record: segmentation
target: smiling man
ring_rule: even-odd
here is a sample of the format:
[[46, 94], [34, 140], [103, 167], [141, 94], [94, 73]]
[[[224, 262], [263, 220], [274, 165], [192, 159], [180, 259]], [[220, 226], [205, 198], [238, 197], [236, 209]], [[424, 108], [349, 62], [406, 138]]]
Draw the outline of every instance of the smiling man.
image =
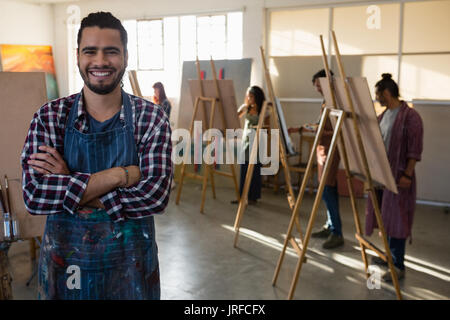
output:
[[23, 171], [23, 192], [25, 204], [30, 214], [48, 216], [40, 254], [38, 283], [40, 299], [160, 299], [159, 270], [153, 215], [163, 212], [168, 202], [172, 169], [171, 158], [170, 124], [162, 108], [150, 102], [123, 92], [120, 84], [127, 65], [127, 34], [120, 21], [109, 13], [99, 12], [90, 14], [82, 20], [78, 36], [78, 67], [85, 84], [80, 93], [49, 102], [39, 109], [32, 120], [21, 158]]

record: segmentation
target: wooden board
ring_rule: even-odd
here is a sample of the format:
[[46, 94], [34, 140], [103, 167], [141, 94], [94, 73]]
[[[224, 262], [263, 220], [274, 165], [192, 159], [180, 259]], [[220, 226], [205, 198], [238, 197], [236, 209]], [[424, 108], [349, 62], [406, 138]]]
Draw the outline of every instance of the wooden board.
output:
[[[216, 108], [214, 118], [214, 128], [221, 130], [230, 129], [237, 129], [241, 128], [240, 121], [237, 112], [237, 106], [235, 93], [234, 89], [233, 80], [218, 80], [220, 90], [223, 101], [223, 109], [227, 126], [226, 129], [223, 125], [220, 111], [218, 107], [219, 105], [216, 101]], [[196, 97], [201, 96], [200, 84], [200, 80], [188, 80], [192, 103], [192, 109], [195, 102]], [[204, 97], [217, 97], [214, 80], [202, 80], [203, 83]], [[197, 121], [203, 121], [204, 118], [203, 113], [203, 109], [200, 102], [196, 118], [194, 119]], [[206, 106], [206, 118], [209, 124], [209, 122], [211, 111], [211, 107], [209, 102], [204, 102]], [[206, 128], [205, 124], [203, 124], [203, 130], [207, 129]], [[190, 116], [192, 120], [192, 115], [190, 115]]]
[[[0, 72], [0, 148], [1, 152], [0, 163], [0, 181], [4, 192], [5, 188], [4, 174], [9, 177], [9, 191], [13, 216], [18, 219], [18, 226], [21, 239], [30, 238], [43, 235], [46, 219], [44, 216], [32, 216], [26, 211], [23, 199], [21, 186], [22, 170], [20, 161], [20, 157], [29, 127], [31, 121], [35, 112], [47, 101], [45, 73], [41, 72]], [[3, 240], [3, 213], [0, 208], [1, 216], [0, 241]]]
[[[238, 105], [244, 102], [245, 96], [250, 83], [252, 64], [252, 59], [246, 58], [247, 59], [225, 60], [214, 60], [218, 80], [226, 79], [233, 80], [235, 91], [236, 100]], [[184, 61], [182, 71], [180, 96], [178, 102], [178, 107], [174, 106], [171, 116], [174, 121], [172, 128], [180, 128], [189, 129], [192, 120], [193, 108], [188, 81], [188, 79], [198, 79], [196, 61]], [[213, 79], [210, 60], [200, 60], [200, 68], [204, 75], [204, 79]], [[241, 119], [241, 128], [245, 120]]]
[[420, 115], [422, 119], [424, 131], [423, 142], [423, 149], [421, 161], [417, 163], [415, 171], [417, 181], [420, 181], [417, 185], [417, 198], [423, 200], [442, 202], [447, 203], [450, 208], [450, 171], [447, 166], [450, 162], [450, 150], [449, 146], [450, 128], [450, 101], [443, 100], [439, 101], [440, 105], [432, 103], [436, 101], [429, 101], [420, 99], [412, 101], [414, 108]]
[[288, 129], [284, 115], [283, 109], [280, 102], [279, 98], [275, 97], [275, 103], [277, 110], [281, 132], [282, 140], [284, 144], [285, 148], [286, 151], [288, 155], [297, 155], [297, 153], [294, 148], [291, 138], [288, 132]]
[[134, 95], [140, 97], [142, 97], [142, 95], [139, 83], [137, 78], [137, 74], [136, 70], [129, 70], [128, 73], [130, 84], [132, 88], [133, 94]]
[[[366, 154], [372, 179], [377, 185], [384, 186], [392, 192], [397, 193], [397, 187], [390, 166], [378, 122], [369, 88], [367, 83], [367, 79], [363, 77], [348, 77], [348, 83], [350, 88], [352, 101], [358, 120], [359, 129], [361, 134], [362, 141]], [[359, 151], [352, 118], [346, 117], [342, 129], [344, 141], [347, 151], [349, 161], [350, 171], [365, 181], [363, 162]], [[351, 111], [345, 92], [343, 78], [335, 78], [333, 83], [336, 94], [336, 99], [337, 107], [347, 112]], [[333, 106], [329, 84], [326, 78], [320, 78], [320, 82], [324, 95], [326, 106]]]

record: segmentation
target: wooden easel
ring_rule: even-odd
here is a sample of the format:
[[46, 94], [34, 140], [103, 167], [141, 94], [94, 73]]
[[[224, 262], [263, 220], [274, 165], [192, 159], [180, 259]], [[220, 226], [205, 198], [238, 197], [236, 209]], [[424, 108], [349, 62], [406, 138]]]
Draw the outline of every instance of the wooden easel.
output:
[[130, 83], [132, 88], [133, 94], [139, 97], [143, 97], [140, 88], [139, 83], [138, 83], [136, 70], [130, 70], [128, 71], [129, 79]]
[[[210, 61], [212, 72], [216, 90], [216, 97], [205, 97], [204, 92], [199, 61], [197, 56], [196, 63], [197, 71], [200, 82], [200, 91], [201, 95], [195, 98], [194, 110], [190, 127], [190, 134], [192, 138], [194, 124], [200, 103], [202, 104], [203, 112], [203, 122], [206, 126], [205, 131], [214, 127], [214, 117], [216, 109], [216, 103], [219, 110], [222, 123], [224, 128], [227, 128], [225, 116], [223, 108], [223, 101], [219, 86], [214, 63], [212, 57]], [[240, 198], [236, 174], [234, 164], [230, 164], [231, 173], [223, 172], [215, 169], [214, 164], [210, 164], [204, 163], [204, 171], [203, 175], [186, 172], [186, 163], [183, 161], [181, 169], [181, 175], [178, 188], [176, 203], [178, 205], [180, 200], [184, 179], [185, 176], [202, 181], [202, 196], [200, 212], [204, 214], [204, 207], [206, 196], [206, 190], [208, 182], [208, 176], [211, 181], [211, 186], [214, 200], [216, 198], [214, 178], [214, 174], [225, 176], [233, 179], [236, 194], [238, 199]], [[209, 102], [211, 109], [209, 122], [207, 122], [206, 115], [207, 115], [205, 102]], [[221, 133], [225, 136], [224, 132]]]
[[[258, 138], [263, 125], [264, 120], [269, 107], [269, 102], [266, 101], [263, 106], [259, 116], [259, 119], [255, 137], [257, 143], [253, 143], [249, 161], [250, 161], [247, 171], [243, 190], [236, 216], [234, 227], [235, 231], [234, 246], [235, 248], [237, 245], [239, 231], [243, 215], [247, 205], [248, 195], [249, 190], [258, 151], [258, 147], [259, 143]], [[275, 105], [275, 96], [271, 80], [269, 71], [266, 64], [264, 51], [262, 47], [260, 47], [261, 55], [265, 72], [265, 77], [268, 89], [269, 97], [271, 103], [270, 110], [275, 129], [276, 129], [280, 132], [279, 120], [277, 111]], [[285, 149], [281, 136], [280, 135], [279, 144], [279, 148], [280, 158], [284, 172], [288, 193], [287, 198], [291, 210], [293, 207], [295, 197], [291, 182], [290, 172]], [[295, 219], [297, 228], [300, 234], [300, 238], [302, 239], [300, 225], [298, 219]]]
[[[288, 295], [288, 299], [292, 299], [309, 242], [316, 215], [325, 185], [336, 146], [339, 142], [340, 154], [343, 159], [349, 190], [351, 203], [356, 227], [356, 232], [355, 236], [360, 245], [362, 257], [365, 267], [366, 277], [369, 277], [368, 268], [368, 263], [365, 249], [369, 248], [376, 252], [378, 256], [388, 263], [398, 299], [402, 299], [397, 276], [394, 267], [377, 199], [371, 174], [363, 144], [351, 95], [349, 86], [347, 82], [334, 32], [332, 32], [337, 61], [341, 76], [344, 81], [345, 92], [350, 106], [351, 111], [348, 115], [344, 111], [326, 107], [323, 112], [317, 134], [314, 143], [313, 151], [315, 150], [322, 135], [327, 119], [332, 116], [337, 118], [327, 159], [325, 163], [323, 175], [321, 179], [313, 206], [303, 242], [303, 250], [299, 251], [299, 256], [296, 268]], [[348, 156], [341, 130], [345, 117], [351, 118], [356, 135], [358, 145], [358, 149], [362, 156], [365, 179], [368, 185], [368, 191], [373, 204], [376, 218], [383, 240], [386, 254], [364, 238], [356, 205], [352, 182], [352, 175], [349, 168]], [[292, 239], [292, 230], [294, 221], [298, 213], [303, 197], [305, 191], [306, 183], [312, 171], [313, 154], [311, 154], [308, 163], [306, 171], [299, 194], [294, 207], [283, 248], [278, 261], [273, 280], [273, 285], [275, 285], [277, 280], [286, 249], [288, 241]], [[333, 84], [326, 57], [322, 35], [320, 37], [323, 55], [323, 59], [328, 81], [330, 85], [334, 107], [336, 107], [336, 102], [335, 95], [332, 84]]]

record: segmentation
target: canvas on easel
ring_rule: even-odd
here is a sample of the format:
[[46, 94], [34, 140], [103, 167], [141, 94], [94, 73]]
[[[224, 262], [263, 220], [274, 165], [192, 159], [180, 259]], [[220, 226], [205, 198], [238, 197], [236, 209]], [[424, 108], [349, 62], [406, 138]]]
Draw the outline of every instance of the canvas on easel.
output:
[[[192, 135], [202, 134], [210, 129], [216, 129], [220, 131], [222, 136], [226, 137], [226, 129], [235, 129], [240, 127], [237, 112], [236, 102], [232, 80], [218, 80], [213, 59], [211, 58], [210, 62], [213, 76], [213, 81], [202, 79], [199, 60], [197, 59], [197, 68], [198, 80], [189, 81], [194, 107], [189, 132], [192, 139], [196, 138]], [[202, 188], [200, 212], [204, 213], [205, 200], [208, 181], [210, 181], [213, 197], [214, 200], [216, 197], [214, 176], [215, 174], [231, 178], [233, 182], [237, 198], [240, 198], [236, 172], [234, 164], [228, 164], [231, 172], [225, 172], [220, 170], [216, 170], [215, 164], [203, 163], [203, 174], [190, 173], [186, 171], [186, 166], [191, 163], [186, 163], [183, 158], [175, 205], [179, 204], [183, 187], [184, 178], [187, 177], [202, 181]], [[202, 125], [202, 132], [194, 132], [194, 125], [196, 121], [201, 121]], [[203, 155], [203, 149], [201, 145], [200, 147]], [[225, 139], [225, 144], [230, 143]], [[211, 141], [208, 146], [215, 142]]]
[[[0, 159], [0, 182], [2, 185], [3, 192], [5, 192], [5, 185], [4, 176], [7, 175], [8, 179], [11, 210], [13, 218], [17, 219], [20, 239], [28, 239], [42, 236], [44, 231], [46, 216], [34, 216], [29, 214], [25, 207], [22, 192], [22, 170], [20, 158], [31, 120], [34, 114], [47, 100], [46, 81], [44, 72], [0, 72], [0, 148], [2, 152]], [[0, 231], [0, 242], [4, 239], [3, 225]], [[3, 213], [0, 208], [1, 216], [1, 221], [3, 224]]]
[[[300, 272], [307, 249], [315, 219], [329, 172], [331, 161], [336, 150], [338, 148], [344, 164], [356, 230], [355, 236], [359, 243], [362, 257], [365, 267], [366, 277], [369, 277], [366, 249], [372, 249], [382, 259], [387, 262], [393, 281], [396, 293], [398, 299], [402, 299], [398, 281], [387, 239], [375, 190], [376, 183], [372, 177], [372, 170], [376, 175], [378, 170], [387, 170], [382, 174], [378, 176], [378, 184], [390, 189], [393, 179], [391, 169], [381, 167], [388, 161], [384, 146], [379, 144], [381, 137], [380, 130], [370, 129], [376, 119], [375, 112], [369, 110], [374, 107], [360, 97], [367, 96], [367, 86], [361, 85], [365, 81], [361, 81], [356, 85], [349, 85], [355, 82], [346, 77], [334, 32], [332, 32], [337, 61], [343, 84], [345, 100], [341, 99], [338, 103], [339, 92], [335, 87], [328, 66], [322, 36], [320, 37], [323, 55], [323, 60], [327, 76], [326, 81], [321, 81], [322, 89], [325, 93], [326, 106], [322, 115], [313, 148], [316, 148], [323, 133], [326, 122], [329, 118], [333, 126], [333, 134], [322, 176], [310, 216], [303, 242], [303, 249], [297, 252], [299, 256], [287, 299], [292, 299], [298, 280]], [[364, 238], [354, 195], [351, 169], [360, 175], [362, 174], [368, 186], [368, 192], [373, 204], [378, 226], [383, 242], [385, 251], [383, 251]], [[279, 257], [272, 284], [275, 285], [282, 265], [288, 242], [292, 239], [292, 230], [295, 219], [298, 214], [305, 190], [307, 180], [311, 174], [313, 158], [311, 154], [300, 191], [293, 210], [283, 249]], [[375, 169], [371, 168], [375, 162], [380, 162], [380, 168]], [[367, 153], [366, 150], [371, 148], [375, 149], [376, 153]], [[343, 109], [332, 109], [341, 104]], [[355, 107], [352, 96], [356, 98], [355, 103], [360, 105]], [[351, 138], [347, 137], [347, 141], [343, 136], [346, 132]], [[353, 160], [353, 169], [349, 164]], [[356, 164], [358, 158], [360, 163]], [[365, 112], [360, 112], [361, 108]]]
[[275, 97], [275, 104], [276, 106], [279, 119], [279, 123], [281, 131], [282, 140], [286, 151], [288, 156], [294, 156], [298, 154], [295, 150], [292, 141], [288, 132], [288, 130], [286, 122], [280, 100], [278, 97]]
[[[379, 186], [384, 186], [392, 192], [397, 193], [397, 187], [394, 179], [392, 175], [381, 133], [366, 78], [358, 77], [348, 77], [347, 82], [351, 90], [352, 103], [355, 109], [359, 122], [358, 122], [361, 135], [366, 145], [371, 147], [364, 149], [369, 159], [378, 159], [370, 165], [372, 180]], [[351, 118], [347, 118], [348, 125], [344, 125], [342, 129], [343, 138], [348, 149], [350, 171], [356, 177], [365, 181], [364, 170], [364, 162], [361, 154], [358, 150], [357, 136]], [[333, 78], [333, 84], [337, 108], [347, 112], [351, 112], [350, 105], [346, 97], [344, 82], [342, 78]], [[331, 88], [326, 78], [319, 79], [327, 106], [331, 105], [333, 101], [331, 97]]]
[[[225, 124], [222, 120], [220, 112], [215, 112], [213, 120], [213, 127], [222, 131], [225, 132], [226, 129], [238, 129], [241, 127], [239, 118], [237, 112], [237, 105], [233, 81], [228, 79], [217, 80], [217, 83], [222, 96], [224, 116], [225, 116]], [[189, 79], [188, 82], [192, 99], [192, 103], [195, 104], [195, 98], [202, 95], [201, 85], [203, 88], [203, 96], [208, 97], [214, 97], [216, 94], [215, 80], [207, 80]], [[210, 119], [212, 108], [199, 108], [196, 114], [194, 121], [202, 121], [206, 116], [206, 119]], [[207, 113], [204, 115], [204, 110]]]

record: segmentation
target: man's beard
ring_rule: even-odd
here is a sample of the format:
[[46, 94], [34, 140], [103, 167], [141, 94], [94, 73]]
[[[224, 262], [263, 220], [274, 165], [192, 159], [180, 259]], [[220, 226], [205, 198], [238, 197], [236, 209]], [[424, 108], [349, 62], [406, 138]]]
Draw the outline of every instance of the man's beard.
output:
[[[95, 93], [102, 95], [105, 95], [110, 93], [118, 86], [121, 81], [125, 71], [125, 68], [123, 68], [111, 84], [107, 85], [94, 85], [89, 81], [88, 72], [87, 70], [85, 73], [81, 71], [79, 64], [78, 65], [79, 71], [82, 78], [85, 84], [89, 89]], [[106, 69], [104, 68], [98, 68], [101, 69]]]

